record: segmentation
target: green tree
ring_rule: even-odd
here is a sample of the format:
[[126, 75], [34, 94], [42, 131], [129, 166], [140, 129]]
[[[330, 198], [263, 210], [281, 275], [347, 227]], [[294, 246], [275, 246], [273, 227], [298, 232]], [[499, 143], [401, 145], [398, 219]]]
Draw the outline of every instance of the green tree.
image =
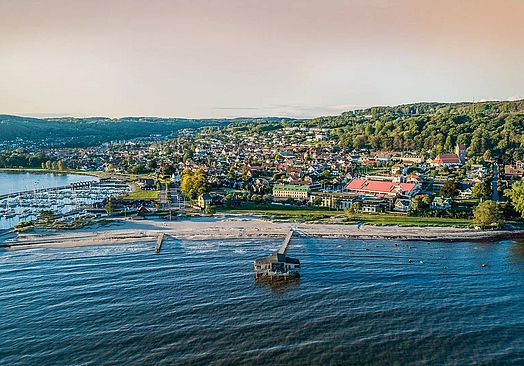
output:
[[318, 196], [314, 197], [312, 201], [313, 205], [318, 207], [319, 206], [321, 205], [323, 201], [322, 197]]
[[210, 206], [206, 206], [204, 209], [204, 214], [209, 216], [213, 216], [216, 212], [215, 208], [214, 208]]
[[351, 210], [356, 213], [357, 212], [361, 211], [362, 207], [362, 206], [360, 202], [353, 202], [351, 205]]
[[479, 182], [474, 185], [472, 195], [473, 199], [474, 198], [480, 199], [481, 202], [488, 199], [492, 197], [492, 191], [490, 185], [485, 182]]
[[115, 206], [113, 202], [112, 198], [109, 198], [107, 202], [104, 207], [105, 210], [108, 215], [111, 216], [115, 209]]
[[524, 218], [524, 181], [520, 180], [522, 181], [515, 182], [510, 189], [507, 189], [504, 193], [505, 196], [509, 198], [512, 205], [519, 214]]
[[486, 162], [491, 162], [493, 158], [490, 150], [489, 149], [485, 151], [483, 155], [483, 160]]
[[162, 175], [167, 176], [171, 175], [175, 173], [175, 169], [174, 169], [173, 165], [169, 164], [164, 164], [161, 169], [161, 171]]
[[264, 203], [270, 203], [273, 199], [272, 195], [270, 194], [264, 194], [262, 197]]
[[63, 160], [59, 160], [57, 163], [57, 167], [59, 171], [65, 171], [66, 169], [66, 165]]
[[474, 219], [475, 223], [481, 227], [492, 226], [499, 226], [502, 220], [503, 216], [502, 210], [500, 208], [496, 203], [490, 200], [488, 200], [479, 204], [473, 211]]
[[422, 199], [420, 196], [416, 196], [411, 199], [412, 210], [416, 211], [421, 208], [422, 203]]
[[274, 181], [278, 181], [284, 178], [285, 178], [286, 174], [285, 172], [278, 172], [273, 175], [273, 179]]
[[422, 201], [423, 205], [422, 208], [426, 208], [430, 206], [432, 201], [431, 197], [429, 195], [425, 195], [422, 197]]
[[249, 173], [250, 175], [250, 169], [248, 165], [244, 165], [242, 169], [241, 176], [242, 174], [242, 180], [244, 181], [248, 181], [250, 178]]
[[47, 223], [48, 223], [52, 220], [54, 220], [54, 216], [55, 216], [54, 212], [51, 210], [41, 210], [38, 215], [37, 218], [46, 222]]
[[258, 203], [262, 202], [262, 196], [258, 194], [253, 194], [250, 198], [250, 200], [256, 203]]
[[181, 181], [180, 185], [182, 194], [189, 199], [194, 201], [196, 199], [201, 195], [209, 191], [210, 185], [205, 172], [201, 169], [198, 169], [194, 172], [189, 169], [185, 169], [182, 173], [181, 177]]
[[458, 183], [452, 180], [447, 180], [443, 185], [440, 191], [440, 196], [443, 197], [449, 198], [453, 198], [457, 196], [459, 192], [458, 185]]

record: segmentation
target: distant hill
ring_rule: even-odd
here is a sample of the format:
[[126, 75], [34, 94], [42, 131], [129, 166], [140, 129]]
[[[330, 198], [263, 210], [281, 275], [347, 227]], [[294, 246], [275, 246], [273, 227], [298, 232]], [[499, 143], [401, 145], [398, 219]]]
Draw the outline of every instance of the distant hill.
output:
[[225, 126], [231, 123], [260, 123], [280, 121], [280, 118], [248, 118], [226, 119], [190, 119], [143, 117], [129, 117], [114, 119], [102, 117], [80, 118], [47, 118], [43, 119], [8, 115], [0, 115], [0, 141], [7, 141], [22, 138], [26, 140], [55, 142], [59, 145], [92, 146], [105, 142], [115, 140], [122, 140], [148, 136], [156, 134], [167, 135], [171, 134], [182, 129], [209, 126]]
[[487, 160], [490, 155], [501, 158], [505, 162], [524, 159], [524, 99], [515, 101], [464, 103], [441, 103], [425, 102], [393, 106], [380, 106], [359, 110], [345, 112], [338, 116], [325, 116], [306, 120], [284, 119], [278, 117], [222, 119], [194, 119], [135, 117], [112, 119], [100, 117], [84, 118], [52, 118], [42, 119], [4, 115], [0, 115], [0, 142], [20, 138], [37, 141], [46, 141], [53, 146], [94, 146], [107, 141], [146, 137], [154, 134], [169, 135], [182, 129], [212, 126], [253, 134], [288, 126], [331, 128], [331, 140], [342, 148], [357, 149], [412, 151], [431, 157], [443, 152], [452, 152], [456, 144], [465, 144], [471, 161], [480, 161], [484, 153]]

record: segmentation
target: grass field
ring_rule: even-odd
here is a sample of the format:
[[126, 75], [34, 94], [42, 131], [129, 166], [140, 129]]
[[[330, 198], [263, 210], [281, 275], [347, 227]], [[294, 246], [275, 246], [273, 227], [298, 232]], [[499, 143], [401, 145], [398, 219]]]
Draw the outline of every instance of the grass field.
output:
[[126, 198], [133, 199], [142, 200], [140, 199], [149, 200], [154, 200], [158, 199], [158, 197], [159, 191], [153, 190], [136, 190], [138, 191], [128, 193], [128, 194], [123, 197]]

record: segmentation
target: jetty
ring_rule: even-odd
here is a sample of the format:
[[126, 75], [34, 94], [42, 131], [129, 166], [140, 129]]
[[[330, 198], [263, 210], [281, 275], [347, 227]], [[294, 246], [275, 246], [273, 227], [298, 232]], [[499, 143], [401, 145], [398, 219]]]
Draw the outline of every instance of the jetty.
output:
[[291, 239], [294, 233], [294, 229], [290, 229], [289, 233], [288, 233], [283, 242], [278, 252], [280, 254], [286, 255], [288, 250]]
[[255, 278], [258, 279], [281, 280], [287, 280], [290, 278], [296, 278], [300, 277], [299, 271], [300, 267], [300, 263], [299, 259], [287, 257], [287, 253], [291, 239], [294, 233], [294, 229], [290, 229], [277, 253], [273, 253], [264, 258], [260, 259], [254, 261]]
[[160, 253], [161, 248], [165, 237], [165, 233], [162, 233], [158, 236], [157, 241], [155, 248], [155, 253]]

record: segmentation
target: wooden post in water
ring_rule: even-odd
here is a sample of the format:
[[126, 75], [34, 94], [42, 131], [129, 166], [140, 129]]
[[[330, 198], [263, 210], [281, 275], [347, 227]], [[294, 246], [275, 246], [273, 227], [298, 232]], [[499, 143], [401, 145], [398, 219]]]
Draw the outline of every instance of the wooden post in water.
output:
[[162, 233], [158, 236], [156, 245], [155, 250], [156, 253], [160, 253], [160, 252], [164, 238], [165, 234], [163, 233]]

